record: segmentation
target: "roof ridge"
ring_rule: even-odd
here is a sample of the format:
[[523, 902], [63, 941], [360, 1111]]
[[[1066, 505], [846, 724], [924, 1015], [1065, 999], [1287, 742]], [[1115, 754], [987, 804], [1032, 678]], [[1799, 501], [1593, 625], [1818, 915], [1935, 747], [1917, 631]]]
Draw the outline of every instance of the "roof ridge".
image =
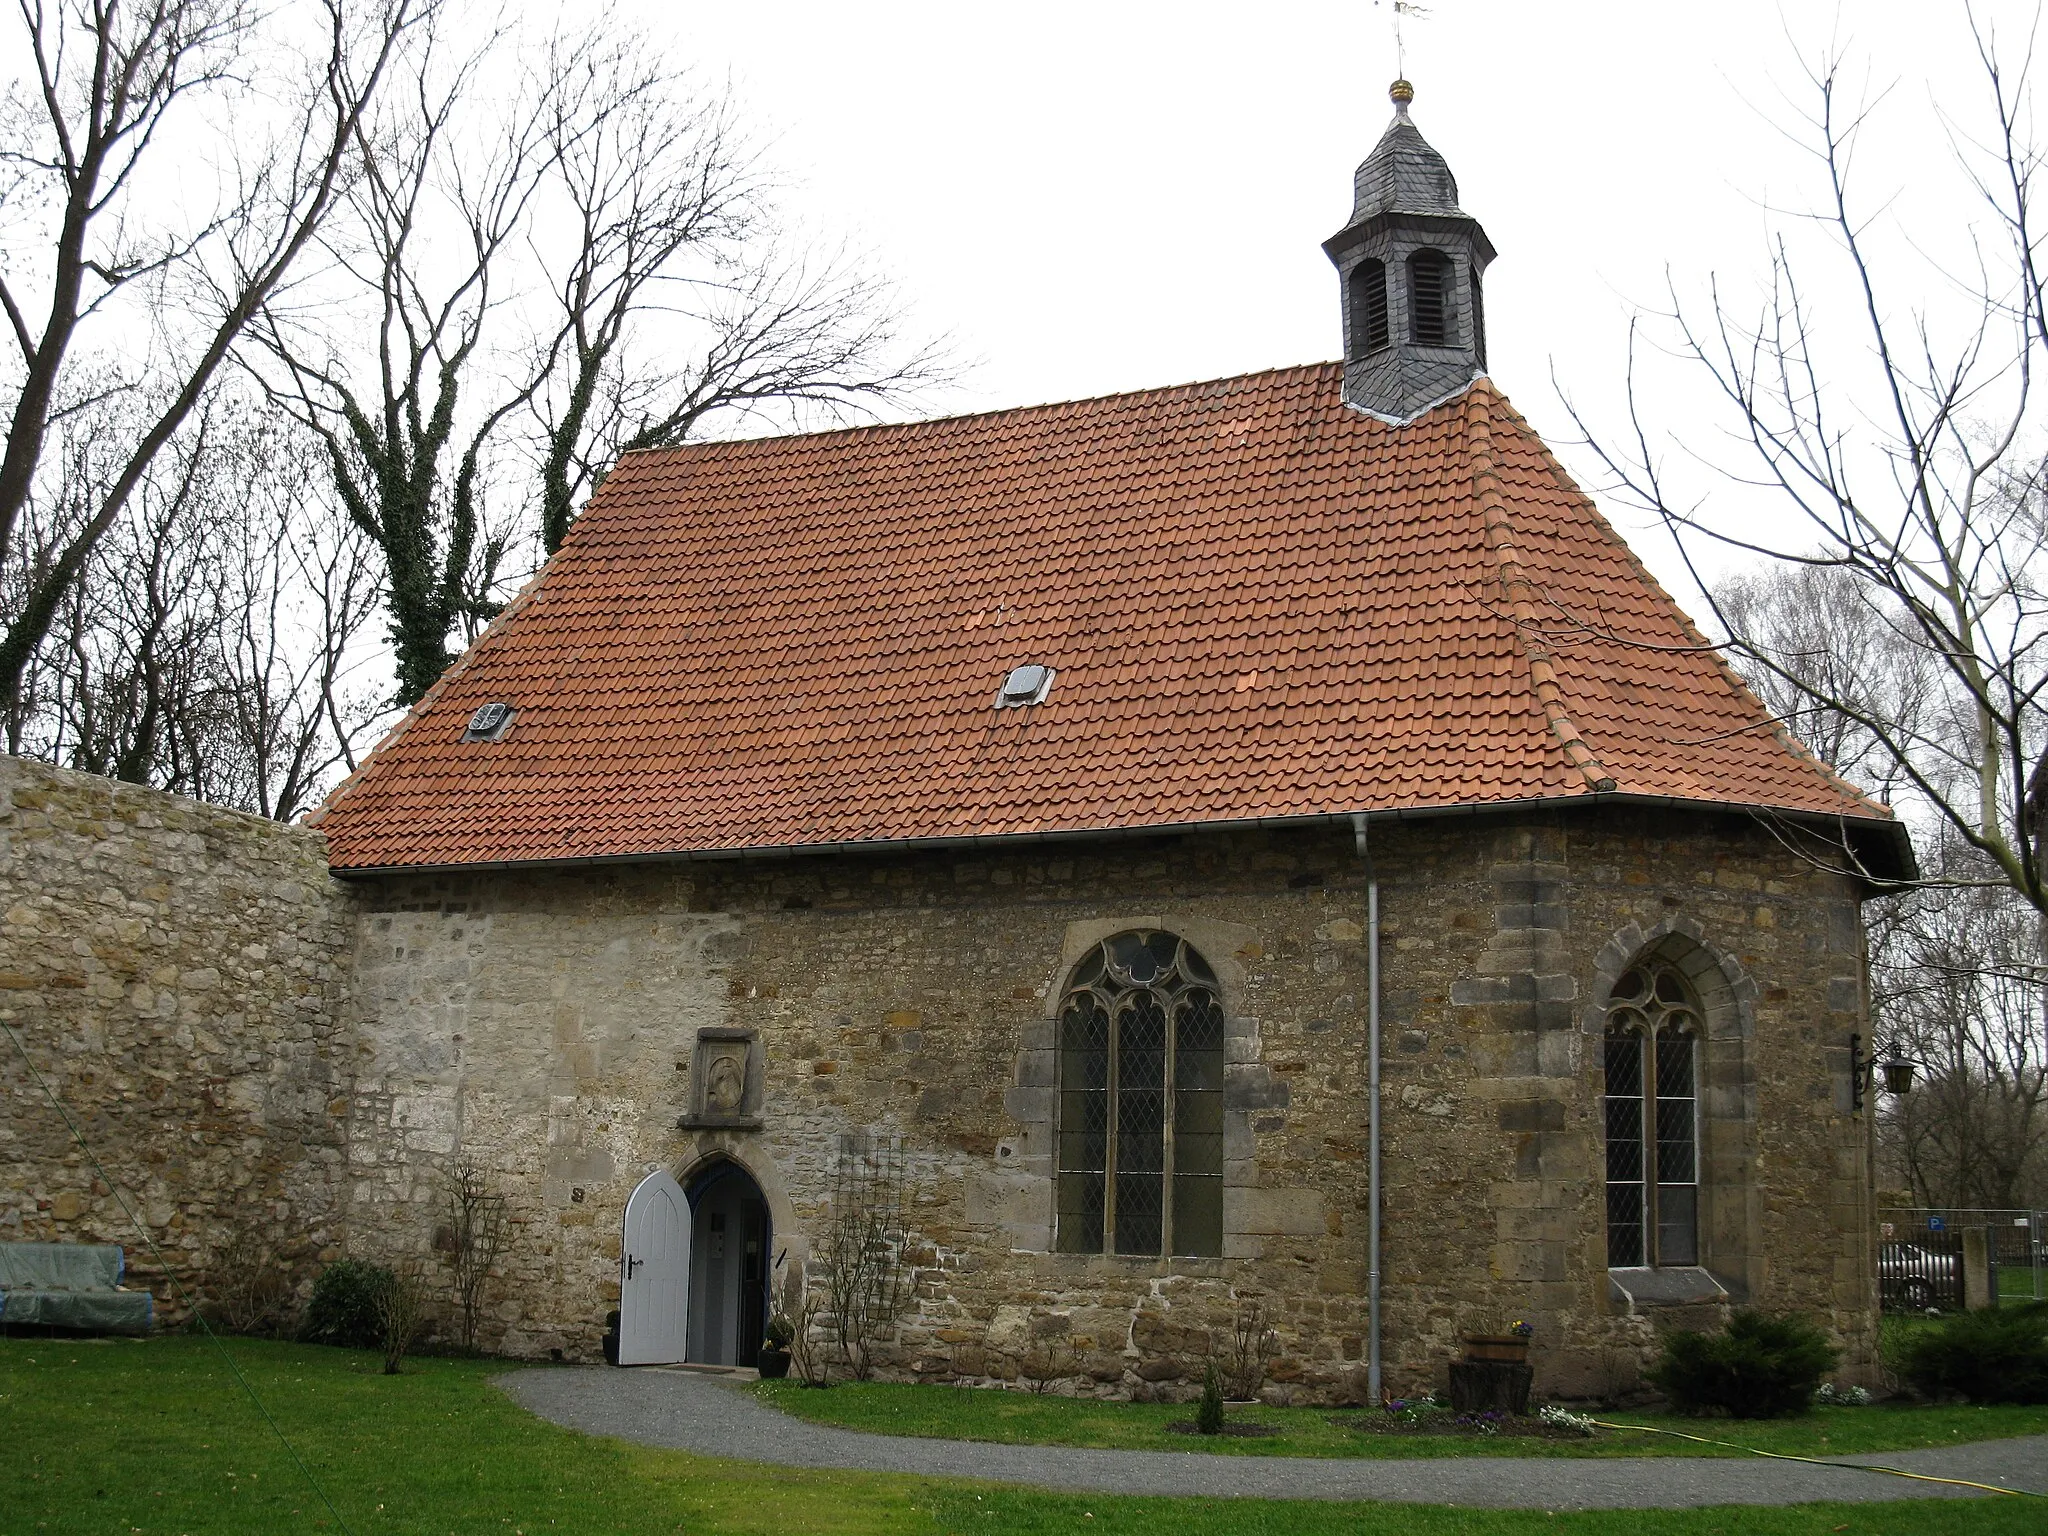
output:
[[631, 449], [621, 453], [619, 460], [754, 444], [854, 436], [858, 434], [912, 429], [1064, 410], [1254, 380], [1342, 371], [1342, 361], [1328, 360], [1319, 362], [1279, 365], [1237, 373], [1076, 397], [886, 422], [873, 422], [801, 432], [769, 433], [751, 437], [709, 438], [666, 446]]
[[1530, 583], [1520, 563], [1494, 456], [1488, 406], [1493, 390], [1478, 388], [1476, 380], [1467, 401], [1466, 424], [1474, 493], [1479, 505], [1488, 545], [1494, 554], [1503, 594], [1511, 606], [1516, 642], [1528, 661], [1537, 697], [1550, 727], [1567, 757], [1594, 792], [1614, 792], [1617, 783], [1576, 727], [1567, 709], [1551, 653], [1530, 628], [1536, 618]]
[[[1775, 739], [1790, 755], [1810, 763], [1831, 786], [1855, 803], [1890, 816], [1895, 814], [1889, 804], [1856, 785], [1791, 731], [1782, 717], [1774, 715], [1724, 655], [1722, 647], [1708, 640], [1682, 604], [1674, 599], [1625, 538], [1615, 537], [1614, 542], [1637, 575], [1664, 604], [1681, 629], [1708, 658], [1739, 697], [1753, 705]], [[1534, 444], [1552, 478], [1562, 492], [1591, 504], [1591, 498], [1577, 485], [1542, 436], [1534, 431], [1509, 401], [1500, 401], [1523, 428], [1521, 435]]]

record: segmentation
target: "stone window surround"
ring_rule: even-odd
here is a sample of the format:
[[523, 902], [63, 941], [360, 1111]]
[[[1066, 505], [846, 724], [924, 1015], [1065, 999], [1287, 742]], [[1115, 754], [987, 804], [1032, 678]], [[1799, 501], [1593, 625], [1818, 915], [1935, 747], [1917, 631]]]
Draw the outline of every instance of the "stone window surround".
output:
[[1685, 977], [1700, 1005], [1702, 1027], [1695, 1069], [1698, 1099], [1699, 1265], [1674, 1267], [1672, 1272], [1699, 1271], [1697, 1284], [1677, 1287], [1684, 1295], [1659, 1296], [1664, 1287], [1615, 1284], [1613, 1276], [1645, 1277], [1644, 1270], [1609, 1270], [1608, 1299], [1632, 1311], [1639, 1305], [1747, 1296], [1760, 1218], [1755, 1187], [1756, 1066], [1754, 1056], [1756, 983], [1732, 957], [1711, 943], [1702, 924], [1675, 914], [1652, 926], [1630, 924], [1613, 933], [1597, 954], [1581, 1027], [1588, 1040], [1588, 1060], [1598, 1061], [1614, 982], [1634, 966], [1658, 958], [1671, 964]]
[[[1248, 925], [1192, 916], [1134, 915], [1075, 921], [1066, 926], [1056, 967], [1041, 994], [1042, 1013], [1024, 1030], [1007, 1107], [1022, 1131], [998, 1145], [998, 1161], [1006, 1173], [1030, 1177], [1036, 1220], [1012, 1229], [1012, 1248], [1086, 1265], [1108, 1263], [1148, 1272], [1214, 1274], [1230, 1259], [1258, 1256], [1262, 1239], [1247, 1229], [1248, 1193], [1259, 1186], [1251, 1119], [1255, 1110], [1280, 1106], [1288, 1090], [1260, 1062], [1259, 1021], [1244, 1014], [1249, 978], [1238, 952], [1259, 946], [1259, 931]], [[1054, 1245], [1058, 1087], [1057, 1015], [1075, 967], [1101, 941], [1129, 929], [1168, 932], [1194, 946], [1215, 972], [1224, 1013], [1224, 1206], [1222, 1258], [1107, 1254], [1059, 1254]]]

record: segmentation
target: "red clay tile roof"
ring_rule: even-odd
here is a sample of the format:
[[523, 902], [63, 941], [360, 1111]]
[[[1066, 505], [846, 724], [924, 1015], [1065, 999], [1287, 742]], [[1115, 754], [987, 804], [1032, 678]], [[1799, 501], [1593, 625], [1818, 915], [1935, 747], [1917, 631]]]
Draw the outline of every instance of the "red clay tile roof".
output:
[[[337, 870], [598, 858], [1156, 827], [1621, 794], [1887, 821], [1890, 813], [1830, 773], [1776, 728], [1488, 382], [1400, 428], [1344, 407], [1334, 364], [979, 416], [637, 453], [621, 461], [547, 568], [332, 799], [320, 816]], [[1058, 669], [1046, 703], [998, 712], [991, 704], [1008, 670], [1028, 662]], [[499, 699], [518, 709], [504, 741], [464, 743], [470, 712]]]

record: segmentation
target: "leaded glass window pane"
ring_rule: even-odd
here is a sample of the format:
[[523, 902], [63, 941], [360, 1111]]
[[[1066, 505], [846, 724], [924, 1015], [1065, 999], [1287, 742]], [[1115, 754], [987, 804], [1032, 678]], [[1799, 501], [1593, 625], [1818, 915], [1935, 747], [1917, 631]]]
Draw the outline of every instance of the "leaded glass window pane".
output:
[[1223, 1011], [1214, 993], [1196, 989], [1187, 994], [1176, 1009], [1173, 1174], [1173, 1251], [1188, 1255], [1221, 1254], [1223, 1142]]
[[1644, 1263], [1643, 1242], [1643, 1211], [1641, 1186], [1609, 1183], [1607, 1190], [1608, 1263], [1610, 1267], [1634, 1267]]
[[1060, 1022], [1060, 1097], [1057, 1247], [1066, 1252], [1101, 1253], [1103, 1245], [1104, 1186], [1110, 1121], [1108, 1100], [1110, 1028], [1108, 1013], [1091, 993], [1079, 992], [1070, 996]]
[[[1147, 990], [1135, 994], [1119, 1014], [1116, 1148], [1117, 1186], [1115, 1247], [1119, 1253], [1156, 1253], [1160, 1251], [1163, 1209], [1166, 1037], [1166, 1012], [1155, 994]], [[1147, 947], [1132, 964], [1134, 973], [1155, 956]]]
[[1658, 1226], [1658, 1262], [1667, 1265], [1688, 1265], [1698, 1263], [1696, 1206], [1698, 1193], [1696, 1184], [1659, 1185]]

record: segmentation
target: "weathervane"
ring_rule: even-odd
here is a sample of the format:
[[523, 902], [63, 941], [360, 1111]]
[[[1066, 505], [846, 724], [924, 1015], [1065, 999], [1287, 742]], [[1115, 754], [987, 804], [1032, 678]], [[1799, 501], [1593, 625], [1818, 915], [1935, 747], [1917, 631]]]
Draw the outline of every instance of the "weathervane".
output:
[[[1428, 18], [1430, 9], [1414, 0], [1384, 0], [1390, 6], [1392, 14], [1392, 27], [1397, 54], [1397, 76], [1406, 79], [1405, 56], [1402, 22], [1403, 16], [1412, 16], [1418, 19]], [[1375, 6], [1382, 4], [1383, 0], [1375, 0]]]

